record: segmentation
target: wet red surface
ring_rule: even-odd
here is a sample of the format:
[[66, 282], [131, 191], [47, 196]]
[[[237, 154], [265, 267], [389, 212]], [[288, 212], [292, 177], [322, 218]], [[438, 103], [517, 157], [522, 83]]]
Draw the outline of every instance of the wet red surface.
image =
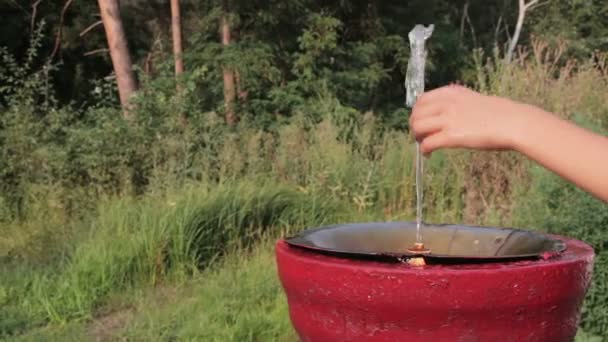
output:
[[276, 255], [280, 279], [288, 299], [291, 320], [302, 341], [549, 341], [553, 342], [572, 341], [575, 336], [582, 303], [590, 282], [594, 254], [591, 247], [579, 241], [558, 237], [567, 243], [567, 250], [560, 256], [543, 259], [505, 263], [411, 266], [405, 263], [388, 263], [340, 258], [289, 246], [283, 240], [276, 244]]

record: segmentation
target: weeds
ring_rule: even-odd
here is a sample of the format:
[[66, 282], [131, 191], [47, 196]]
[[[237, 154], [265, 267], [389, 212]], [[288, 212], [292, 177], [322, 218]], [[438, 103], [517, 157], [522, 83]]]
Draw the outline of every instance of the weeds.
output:
[[[96, 318], [118, 293], [135, 293], [142, 289], [172, 287], [202, 279], [174, 310], [161, 307], [158, 312], [139, 313], [125, 333], [130, 340], [138, 336], [193, 339], [217, 336], [228, 340], [277, 339], [289, 335], [286, 312], [271, 265], [270, 251], [260, 252], [258, 241], [283, 235], [305, 227], [351, 221], [412, 219], [414, 212], [414, 144], [407, 132], [386, 127], [373, 113], [357, 115], [328, 94], [311, 100], [320, 113], [304, 112], [271, 129], [259, 130], [245, 119], [234, 129], [226, 128], [218, 114], [192, 111], [187, 128], [180, 127], [171, 116], [173, 103], [151, 95], [140, 99], [138, 121], [129, 126], [120, 121], [113, 109], [94, 108], [81, 112], [66, 108], [40, 113], [25, 105], [12, 104], [1, 112], [0, 134], [2, 191], [0, 202], [0, 336], [15, 336], [52, 322], [78, 326]], [[512, 153], [436, 152], [426, 163], [425, 213], [427, 222], [466, 223], [518, 226], [571, 235], [592, 243], [598, 252], [594, 283], [584, 309], [582, 327], [588, 332], [604, 336], [608, 331], [608, 317], [602, 308], [608, 303], [605, 249], [606, 206]], [[497, 59], [477, 62], [478, 87], [485, 92], [537, 104], [568, 118], [578, 118], [598, 131], [608, 129], [608, 87], [604, 57], [597, 55], [586, 63], [567, 62], [538, 42], [530, 54], [507, 66]], [[252, 261], [237, 258], [234, 253], [253, 253]], [[121, 304], [137, 307], [137, 294]]]

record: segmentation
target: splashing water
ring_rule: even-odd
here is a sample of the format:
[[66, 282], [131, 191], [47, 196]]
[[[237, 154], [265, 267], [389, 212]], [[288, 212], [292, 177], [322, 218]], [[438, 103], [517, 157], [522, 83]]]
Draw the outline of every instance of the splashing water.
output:
[[[432, 34], [434, 27], [433, 23], [427, 27], [420, 25], [416, 25], [408, 35], [411, 51], [407, 71], [405, 83], [406, 91], [406, 104], [409, 108], [413, 108], [417, 98], [424, 92], [425, 66], [426, 57], [425, 42]], [[422, 173], [423, 175], [423, 158], [421, 154], [419, 142], [416, 142], [416, 200], [417, 204], [416, 213], [416, 221], [417, 227], [416, 242], [422, 243], [421, 227], [422, 223], [423, 184]]]

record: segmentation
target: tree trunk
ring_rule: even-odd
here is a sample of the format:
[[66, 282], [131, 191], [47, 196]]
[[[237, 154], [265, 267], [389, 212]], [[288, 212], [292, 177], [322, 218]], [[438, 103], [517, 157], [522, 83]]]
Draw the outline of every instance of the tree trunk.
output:
[[[182, 38], [181, 25], [180, 4], [180, 0], [171, 0], [172, 28], [172, 32], [173, 48], [175, 68], [176, 86], [176, 90], [177, 96], [182, 104], [182, 90], [180, 76], [184, 73], [183, 55]], [[180, 111], [179, 118], [180, 123], [183, 127], [187, 125], [187, 118], [183, 111]]]
[[510, 63], [518, 41], [521, 31], [525, 17], [525, 13], [526, 9], [523, 0], [519, 0], [519, 10], [518, 17], [514, 33], [512, 38], [509, 44], [508, 51], [506, 57], [506, 62]]
[[137, 84], [132, 70], [132, 66], [126, 38], [120, 15], [119, 5], [117, 0], [98, 0], [101, 15], [106, 34], [112, 62], [117, 81], [121, 105], [123, 109], [123, 116], [127, 119], [131, 119], [132, 115], [130, 101], [131, 96], [137, 91]]
[[[225, 112], [225, 119], [228, 124], [232, 126], [236, 123], [236, 115], [234, 109], [234, 105], [236, 93], [235, 86], [235, 78], [234, 71], [229, 68], [224, 66], [223, 69], [224, 96]], [[227, 7], [226, 3], [224, 3], [224, 12], [221, 17], [220, 26], [221, 41], [224, 48], [231, 44], [231, 30], [226, 11]]]
[[[171, 0], [172, 26], [173, 49], [175, 65], [175, 74], [177, 78], [182, 74], [184, 70], [184, 66], [182, 57], [183, 51], [182, 44], [181, 23], [180, 8], [180, 4], [179, 0]], [[178, 88], [179, 91], [179, 85]]]
[[461, 41], [463, 40], [464, 36], [464, 32], [466, 16], [468, 12], [469, 2], [470, 1], [466, 1], [463, 8], [460, 24], [460, 37]]
[[511, 62], [514, 54], [523, 25], [526, 13], [527, 10], [538, 3], [539, 0], [532, 0], [526, 4], [524, 0], [519, 0], [519, 8], [518, 17], [514, 33], [512, 38], [510, 41], [506, 57], [507, 64]]

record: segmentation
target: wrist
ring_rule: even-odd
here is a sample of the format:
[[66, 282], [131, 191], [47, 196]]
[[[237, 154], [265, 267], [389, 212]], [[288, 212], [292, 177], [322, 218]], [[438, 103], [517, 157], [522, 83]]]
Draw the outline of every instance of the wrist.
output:
[[527, 155], [531, 145], [538, 143], [539, 137], [543, 135], [543, 131], [549, 128], [548, 126], [551, 115], [538, 107], [526, 104], [519, 103], [515, 103], [516, 108], [514, 109], [512, 117], [512, 127], [506, 131], [512, 132], [507, 139], [508, 148]]

